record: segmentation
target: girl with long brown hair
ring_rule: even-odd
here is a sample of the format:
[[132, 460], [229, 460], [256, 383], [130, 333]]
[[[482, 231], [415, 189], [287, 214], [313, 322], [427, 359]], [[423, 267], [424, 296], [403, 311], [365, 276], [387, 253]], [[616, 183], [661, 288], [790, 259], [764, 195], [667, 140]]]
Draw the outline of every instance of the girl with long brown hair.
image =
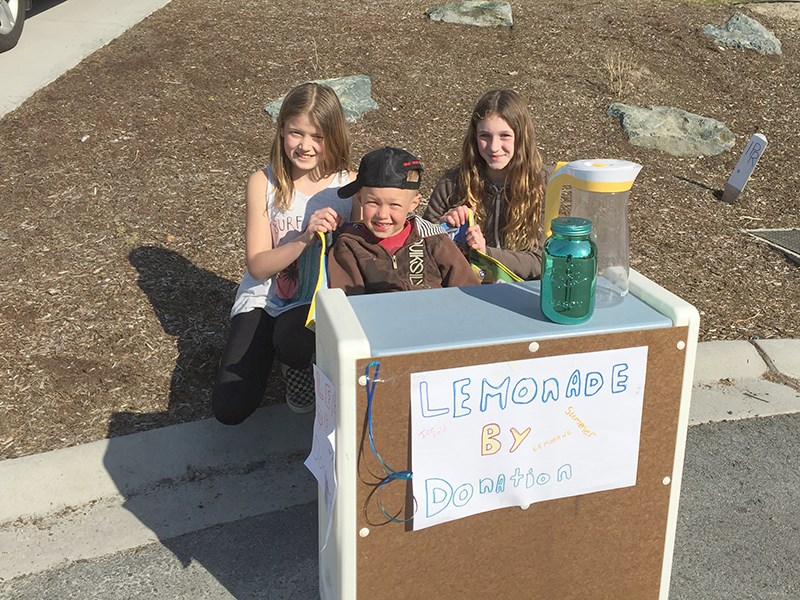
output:
[[461, 164], [445, 173], [435, 187], [423, 216], [428, 220], [460, 226], [468, 222], [468, 208], [474, 212], [475, 224], [467, 230], [467, 241], [470, 246], [497, 259], [524, 280], [536, 279], [541, 275], [542, 223], [545, 179], [542, 158], [537, 148], [533, 121], [527, 106], [516, 92], [506, 89], [488, 91], [476, 103], [463, 144]]

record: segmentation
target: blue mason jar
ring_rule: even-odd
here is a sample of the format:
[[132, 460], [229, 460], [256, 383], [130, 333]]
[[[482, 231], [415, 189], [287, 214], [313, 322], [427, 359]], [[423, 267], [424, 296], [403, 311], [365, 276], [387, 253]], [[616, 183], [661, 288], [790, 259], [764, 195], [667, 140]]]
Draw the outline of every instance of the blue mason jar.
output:
[[541, 308], [543, 313], [554, 322], [564, 324], [575, 324], [585, 322], [592, 314], [594, 309], [597, 268], [597, 251], [595, 243], [590, 239], [593, 224], [588, 219], [576, 217], [558, 217], [551, 222], [551, 236], [545, 241], [543, 256], [543, 270], [541, 280]]

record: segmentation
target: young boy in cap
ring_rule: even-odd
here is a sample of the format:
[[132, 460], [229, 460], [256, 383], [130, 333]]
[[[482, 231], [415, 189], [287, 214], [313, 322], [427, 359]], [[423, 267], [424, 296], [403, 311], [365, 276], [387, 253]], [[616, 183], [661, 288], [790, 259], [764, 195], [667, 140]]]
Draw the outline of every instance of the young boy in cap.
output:
[[461, 251], [440, 227], [411, 214], [421, 200], [419, 190], [423, 168], [418, 159], [404, 149], [385, 147], [368, 153], [362, 158], [356, 180], [338, 190], [339, 196], [343, 198], [354, 196], [362, 208], [363, 222], [350, 224], [342, 228], [328, 257], [328, 277], [330, 286], [343, 289], [347, 295], [473, 285], [479, 285], [480, 281]]

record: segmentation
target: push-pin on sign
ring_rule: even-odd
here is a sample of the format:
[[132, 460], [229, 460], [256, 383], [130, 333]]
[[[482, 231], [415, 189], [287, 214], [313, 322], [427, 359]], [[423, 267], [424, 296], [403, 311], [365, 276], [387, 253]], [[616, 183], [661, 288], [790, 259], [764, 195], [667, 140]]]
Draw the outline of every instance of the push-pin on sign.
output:
[[734, 170], [725, 185], [722, 200], [727, 203], [733, 203], [741, 192], [743, 192], [748, 181], [767, 145], [767, 138], [763, 135], [756, 132], [750, 139], [738, 161]]

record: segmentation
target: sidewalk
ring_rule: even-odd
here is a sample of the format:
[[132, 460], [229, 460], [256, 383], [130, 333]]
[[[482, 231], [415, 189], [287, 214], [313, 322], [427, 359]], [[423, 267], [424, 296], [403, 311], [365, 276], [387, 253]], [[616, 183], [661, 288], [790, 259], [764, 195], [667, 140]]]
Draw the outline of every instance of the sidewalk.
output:
[[744, 341], [718, 341], [702, 343], [698, 345], [690, 419], [690, 425], [780, 414], [800, 412], [800, 340], [757, 340], [752, 343]]
[[0, 74], [4, 88], [0, 96], [0, 117], [14, 110], [39, 89], [49, 84], [65, 72], [77, 65], [82, 59], [109, 42], [153, 12], [167, 4], [171, 0], [138, 0], [134, 2], [110, 2], [106, 0], [70, 0], [66, 3], [42, 2], [28, 13], [19, 44], [11, 51], [0, 53]]
[[[79, 559], [93, 559], [212, 527], [311, 503], [316, 499], [316, 483], [302, 464], [309, 450], [313, 420], [312, 415], [296, 416], [281, 405], [264, 408], [239, 427], [225, 427], [212, 420], [190, 423], [0, 462], [0, 581], [44, 571]], [[711, 342], [699, 344], [689, 424], [717, 423], [800, 411], [800, 340], [766, 340], [754, 342]], [[726, 481], [717, 481], [719, 497], [729, 494]]]

